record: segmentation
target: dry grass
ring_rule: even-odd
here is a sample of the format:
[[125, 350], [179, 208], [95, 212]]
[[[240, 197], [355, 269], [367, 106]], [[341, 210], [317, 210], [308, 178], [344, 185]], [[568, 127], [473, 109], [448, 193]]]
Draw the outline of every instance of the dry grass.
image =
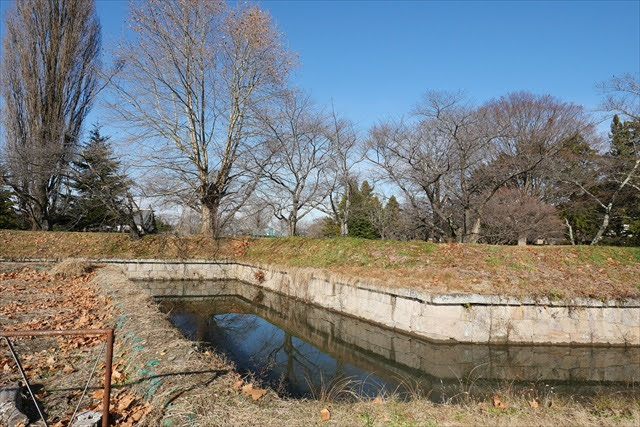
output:
[[88, 274], [93, 270], [95, 266], [91, 263], [85, 260], [79, 259], [67, 259], [55, 265], [49, 272], [51, 276], [59, 278], [69, 278], [82, 276]]
[[463, 244], [437, 244], [416, 241], [410, 242], [382, 241], [347, 238], [322, 239], [300, 238], [254, 239], [225, 239], [217, 241], [201, 236], [150, 235], [139, 241], [130, 241], [126, 235], [111, 233], [77, 233], [0, 231], [0, 257], [16, 258], [51, 257], [122, 258], [208, 259], [225, 258], [287, 267], [316, 268], [347, 276], [381, 280], [387, 285], [422, 289], [433, 292], [457, 292], [539, 297], [544, 296], [561, 299], [579, 296], [602, 299], [640, 298], [640, 248], [568, 246], [524, 247]]

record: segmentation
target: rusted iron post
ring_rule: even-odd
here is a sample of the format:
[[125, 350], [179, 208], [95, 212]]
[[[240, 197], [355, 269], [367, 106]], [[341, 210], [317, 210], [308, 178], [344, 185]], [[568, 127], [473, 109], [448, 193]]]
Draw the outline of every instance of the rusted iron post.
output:
[[87, 336], [97, 336], [104, 335], [106, 338], [106, 357], [103, 402], [103, 407], [102, 426], [105, 427], [109, 426], [109, 412], [111, 384], [112, 366], [114, 338], [114, 329], [79, 329], [77, 330], [41, 330], [19, 331], [0, 331], [0, 337], [6, 337], [4, 338], [15, 337], [48, 336], [62, 336], [66, 335]]
[[106, 356], [105, 375], [104, 382], [103, 405], [102, 427], [107, 427], [109, 424], [109, 416], [110, 396], [111, 386], [112, 366], [114, 335], [114, 329], [109, 329], [106, 334]]

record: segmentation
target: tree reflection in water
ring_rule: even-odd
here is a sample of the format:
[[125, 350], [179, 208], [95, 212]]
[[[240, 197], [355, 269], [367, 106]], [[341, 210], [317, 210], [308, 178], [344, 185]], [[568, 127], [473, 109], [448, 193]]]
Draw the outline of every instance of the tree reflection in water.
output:
[[[192, 311], [181, 311], [172, 313], [172, 322], [192, 340], [209, 343], [233, 361], [241, 372], [250, 373], [260, 381], [273, 387], [281, 393], [297, 397], [309, 397], [327, 393], [327, 389], [339, 385], [344, 388], [348, 385], [357, 386], [359, 394], [374, 396], [378, 394], [384, 386], [384, 381], [369, 373], [355, 366], [341, 361], [323, 352], [316, 347], [294, 336], [289, 332], [254, 314], [242, 313], [238, 306], [232, 306], [227, 310], [235, 312], [202, 316]], [[349, 395], [348, 390], [337, 390]]]
[[[206, 331], [208, 335], [202, 337], [203, 341], [215, 343], [217, 349], [236, 362], [240, 370], [254, 373], [258, 379], [271, 385], [275, 388], [296, 397], [317, 395], [327, 383], [334, 384], [347, 377], [356, 377], [364, 379], [368, 373], [352, 365], [346, 364], [321, 351], [316, 347], [294, 336], [290, 333], [253, 314], [228, 313], [209, 317]], [[372, 387], [374, 381], [370, 381]]]

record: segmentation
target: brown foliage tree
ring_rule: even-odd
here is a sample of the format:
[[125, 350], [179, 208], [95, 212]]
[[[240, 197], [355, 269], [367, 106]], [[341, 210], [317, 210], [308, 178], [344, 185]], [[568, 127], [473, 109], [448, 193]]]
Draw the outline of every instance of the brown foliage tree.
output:
[[485, 227], [484, 236], [486, 240], [492, 243], [512, 243], [516, 242], [520, 245], [526, 245], [527, 241], [538, 239], [562, 237], [564, 227], [554, 207], [545, 203], [538, 198], [527, 194], [519, 189], [503, 187], [495, 193], [484, 209], [483, 222]]

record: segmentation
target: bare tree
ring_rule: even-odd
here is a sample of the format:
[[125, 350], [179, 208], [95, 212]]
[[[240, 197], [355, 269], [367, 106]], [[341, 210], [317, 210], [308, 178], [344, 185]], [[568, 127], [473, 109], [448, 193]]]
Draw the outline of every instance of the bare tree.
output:
[[328, 189], [324, 169], [328, 164], [330, 152], [330, 141], [327, 137], [326, 119], [323, 113], [316, 110], [308, 96], [298, 92], [284, 94], [280, 107], [276, 111], [263, 117], [263, 133], [271, 161], [262, 167], [265, 179], [264, 198], [271, 206], [277, 219], [287, 221], [289, 234], [293, 236], [297, 234], [298, 221], [315, 209], [327, 197]]
[[450, 226], [454, 237], [463, 242], [477, 242], [479, 238], [479, 226], [480, 218], [476, 210], [476, 205], [479, 194], [483, 189], [481, 184], [475, 177], [477, 170], [486, 164], [495, 135], [486, 126], [486, 118], [481, 110], [472, 105], [463, 93], [437, 92], [428, 92], [417, 106], [414, 112], [422, 119], [421, 126], [430, 129], [429, 139], [447, 151], [448, 172], [442, 176], [442, 183], [451, 204], [454, 208], [453, 213], [448, 215], [447, 220], [456, 227]]
[[18, 195], [20, 209], [34, 230], [49, 230], [56, 223], [60, 201], [59, 193], [72, 156], [77, 148], [84, 120], [98, 91], [97, 80], [101, 39], [100, 28], [93, 0], [22, 0], [15, 3], [6, 15], [6, 32], [3, 43], [2, 75], [0, 81], [2, 97], [2, 122], [5, 135], [4, 155], [6, 160], [7, 173], [2, 179]]
[[357, 184], [356, 166], [364, 160], [364, 154], [359, 143], [357, 131], [353, 122], [338, 115], [333, 106], [327, 129], [327, 136], [330, 141], [330, 155], [326, 170], [327, 174], [331, 175], [328, 181], [331, 188], [328, 195], [326, 206], [321, 210], [331, 215], [340, 227], [340, 235], [344, 237], [348, 235], [348, 223], [351, 212], [353, 186]]
[[255, 186], [255, 175], [248, 178], [252, 185], [241, 186], [238, 181], [246, 176], [246, 170], [238, 169], [238, 160], [251, 150], [252, 111], [262, 108], [285, 81], [293, 61], [269, 15], [256, 6], [229, 6], [226, 2], [209, 0], [142, 0], [131, 9], [131, 23], [138, 38], [123, 41], [117, 52], [123, 69], [113, 85], [118, 99], [110, 105], [127, 126], [135, 129], [134, 139], [145, 147], [145, 163], [162, 168], [163, 177], [173, 186], [171, 193], [201, 212], [202, 222], [201, 232], [217, 236], [227, 219], [234, 215], [241, 203], [224, 203], [227, 197], [242, 202]]
[[508, 185], [543, 200], [550, 187], [553, 158], [559, 152], [578, 137], [591, 131], [593, 125], [586, 118], [581, 107], [559, 101], [550, 96], [539, 96], [524, 92], [512, 93], [479, 107], [472, 106], [460, 93], [427, 93], [415, 110], [417, 120], [406, 122], [388, 122], [374, 127], [370, 133], [371, 160], [383, 170], [386, 177], [401, 189], [413, 212], [419, 212], [427, 207], [429, 215], [423, 216], [425, 226], [434, 229], [436, 239], [455, 240], [476, 243], [481, 236], [481, 227], [484, 209], [498, 191]]
[[413, 212], [420, 213], [418, 220], [428, 229], [432, 230], [434, 240], [448, 239], [455, 234], [456, 226], [446, 209], [449, 199], [445, 191], [443, 178], [451, 169], [448, 149], [445, 142], [440, 139], [430, 137], [434, 129], [424, 122], [414, 125], [399, 121], [388, 121], [376, 125], [371, 129], [368, 142], [370, 150], [367, 158], [380, 168], [387, 179], [399, 187]]
[[637, 73], [626, 73], [620, 76], [614, 76], [609, 80], [598, 84], [597, 87], [603, 95], [603, 100], [600, 107], [601, 110], [607, 112], [614, 112], [622, 116], [631, 120], [640, 120], [640, 75]]

